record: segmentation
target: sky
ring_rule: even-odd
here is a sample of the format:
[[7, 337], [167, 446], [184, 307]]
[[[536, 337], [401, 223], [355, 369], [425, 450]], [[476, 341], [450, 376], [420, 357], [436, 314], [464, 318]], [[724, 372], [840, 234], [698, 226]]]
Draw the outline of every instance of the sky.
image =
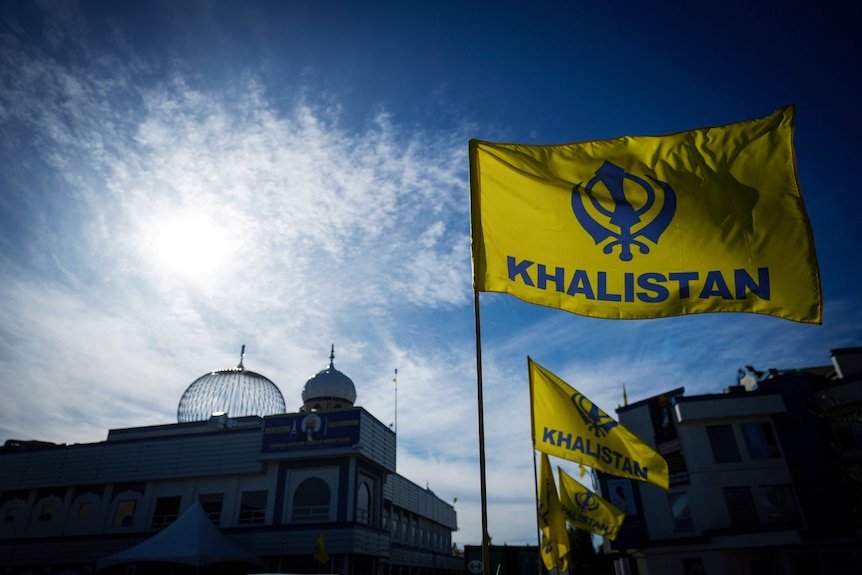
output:
[[598, 320], [524, 303], [508, 295], [481, 293], [480, 304], [488, 531], [494, 544], [536, 545], [534, 456], [530, 436], [527, 355], [564, 379], [613, 416], [625, 385], [630, 403], [682, 386], [687, 394], [718, 393], [735, 382], [739, 367], [790, 369], [831, 364], [830, 350], [862, 345], [860, 199], [857, 181], [861, 139], [859, 18], [844, 2], [788, 3], [768, 10], [757, 3], [512, 1], [357, 2], [321, 1], [56, 2], [0, 0], [0, 439], [33, 439], [69, 444], [103, 441], [109, 429], [173, 423], [182, 392], [205, 372], [237, 366], [245, 344], [244, 367], [272, 379], [295, 412], [305, 380], [326, 367], [334, 344], [334, 366], [355, 381], [359, 404], [385, 424], [397, 425], [397, 471], [455, 506], [458, 516], [457, 546], [481, 544], [477, 347], [470, 247], [468, 141], [472, 139], [529, 144], [557, 144], [632, 135], [654, 135], [763, 117], [788, 104], [796, 104], [795, 145], [799, 182], [814, 232], [824, 302], [822, 326], [761, 315], [725, 313], [639, 321]]

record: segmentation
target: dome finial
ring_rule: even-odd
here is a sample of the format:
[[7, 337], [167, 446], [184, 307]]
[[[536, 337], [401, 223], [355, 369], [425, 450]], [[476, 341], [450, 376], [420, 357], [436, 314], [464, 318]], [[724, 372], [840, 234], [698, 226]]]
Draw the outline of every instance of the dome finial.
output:
[[243, 361], [244, 356], [245, 344], [243, 344], [241, 350], [241, 354], [239, 364], [238, 364], [236, 369], [242, 371], [244, 370]]
[[331, 347], [330, 359], [330, 363], [329, 367], [332, 368], [334, 367], [333, 363], [334, 359], [334, 342]]

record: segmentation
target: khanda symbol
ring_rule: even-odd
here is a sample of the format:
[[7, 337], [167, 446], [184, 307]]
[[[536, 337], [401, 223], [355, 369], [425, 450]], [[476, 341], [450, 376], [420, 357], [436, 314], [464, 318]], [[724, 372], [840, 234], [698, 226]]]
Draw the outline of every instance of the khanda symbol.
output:
[[[644, 179], [626, 172], [623, 168], [606, 161], [596, 171], [594, 176], [584, 187], [582, 182], [574, 186], [572, 193], [572, 208], [577, 219], [581, 225], [592, 237], [597, 245], [610, 237], [615, 239], [603, 247], [604, 254], [610, 254], [615, 246], [619, 245], [621, 249], [619, 257], [621, 261], [629, 261], [633, 258], [632, 245], [637, 246], [641, 254], [649, 254], [649, 246], [637, 239], [642, 237], [656, 243], [673, 218], [676, 207], [676, 198], [674, 192], [667, 183], [650, 177], [663, 192], [663, 204], [655, 217], [641, 226], [642, 218], [652, 209], [656, 202], [656, 188]], [[629, 180], [644, 190], [647, 199], [637, 208], [627, 198], [624, 186], [625, 180]], [[598, 183], [602, 183], [610, 195], [613, 207], [609, 208], [599, 202], [594, 193], [595, 188]], [[606, 227], [592, 217], [583, 204], [588, 197], [594, 209], [607, 218], [610, 225], [617, 230]]]
[[599, 507], [599, 502], [595, 495], [591, 492], [586, 491], [575, 494], [574, 502], [581, 512], [589, 512], [597, 510]]
[[619, 424], [600, 409], [583, 395], [576, 392], [571, 396], [571, 400], [583, 420], [589, 431], [593, 432], [596, 438], [600, 438], [607, 435], [613, 427]]

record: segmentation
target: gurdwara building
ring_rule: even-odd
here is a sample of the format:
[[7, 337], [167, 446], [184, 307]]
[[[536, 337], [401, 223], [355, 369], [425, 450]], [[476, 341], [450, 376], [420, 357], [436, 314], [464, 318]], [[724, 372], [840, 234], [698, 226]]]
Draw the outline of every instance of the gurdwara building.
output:
[[287, 414], [281, 392], [271, 380], [244, 367], [242, 355], [238, 367], [210, 372], [191, 383], [179, 402], [176, 424], [110, 430], [104, 442], [68, 445], [10, 439], [0, 450], [0, 571], [3, 575], [195, 573], [328, 573], [374, 575], [452, 575], [463, 572], [463, 560], [452, 553], [452, 534], [457, 528], [455, 507], [396, 472], [396, 433], [356, 404], [356, 389], [351, 379], [334, 367], [334, 348], [327, 367], [307, 380], [302, 392], [302, 408]]

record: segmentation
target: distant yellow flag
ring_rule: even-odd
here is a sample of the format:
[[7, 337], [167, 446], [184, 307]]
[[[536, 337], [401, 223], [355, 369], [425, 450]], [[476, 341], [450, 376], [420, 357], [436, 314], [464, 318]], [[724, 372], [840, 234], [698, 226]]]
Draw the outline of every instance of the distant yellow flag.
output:
[[548, 571], [556, 569], [563, 572], [567, 569], [569, 545], [565, 519], [561, 507], [548, 456], [542, 452], [538, 497], [539, 501], [538, 516], [538, 521], [541, 532], [541, 555]]
[[591, 467], [613, 475], [652, 483], [665, 489], [669, 487], [668, 465], [664, 458], [637, 436], [614, 420], [587, 398], [561, 379], [528, 357], [529, 378], [530, 382], [533, 443], [536, 450]]
[[592, 492], [558, 467], [560, 499], [561, 505], [565, 519], [575, 527], [587, 530], [614, 541], [626, 515], [610, 503]]
[[329, 561], [329, 555], [326, 549], [324, 535], [322, 531], [317, 540], [313, 557], [316, 561], [322, 564]]
[[613, 319], [641, 319], [720, 311], [761, 313], [807, 323], [822, 323], [822, 295], [812, 230], [799, 189], [792, 138], [795, 106], [786, 106], [765, 118], [659, 136], [640, 136], [562, 145], [527, 145], [470, 141], [471, 226], [474, 287], [477, 291], [507, 293], [522, 300], [591, 317]]

